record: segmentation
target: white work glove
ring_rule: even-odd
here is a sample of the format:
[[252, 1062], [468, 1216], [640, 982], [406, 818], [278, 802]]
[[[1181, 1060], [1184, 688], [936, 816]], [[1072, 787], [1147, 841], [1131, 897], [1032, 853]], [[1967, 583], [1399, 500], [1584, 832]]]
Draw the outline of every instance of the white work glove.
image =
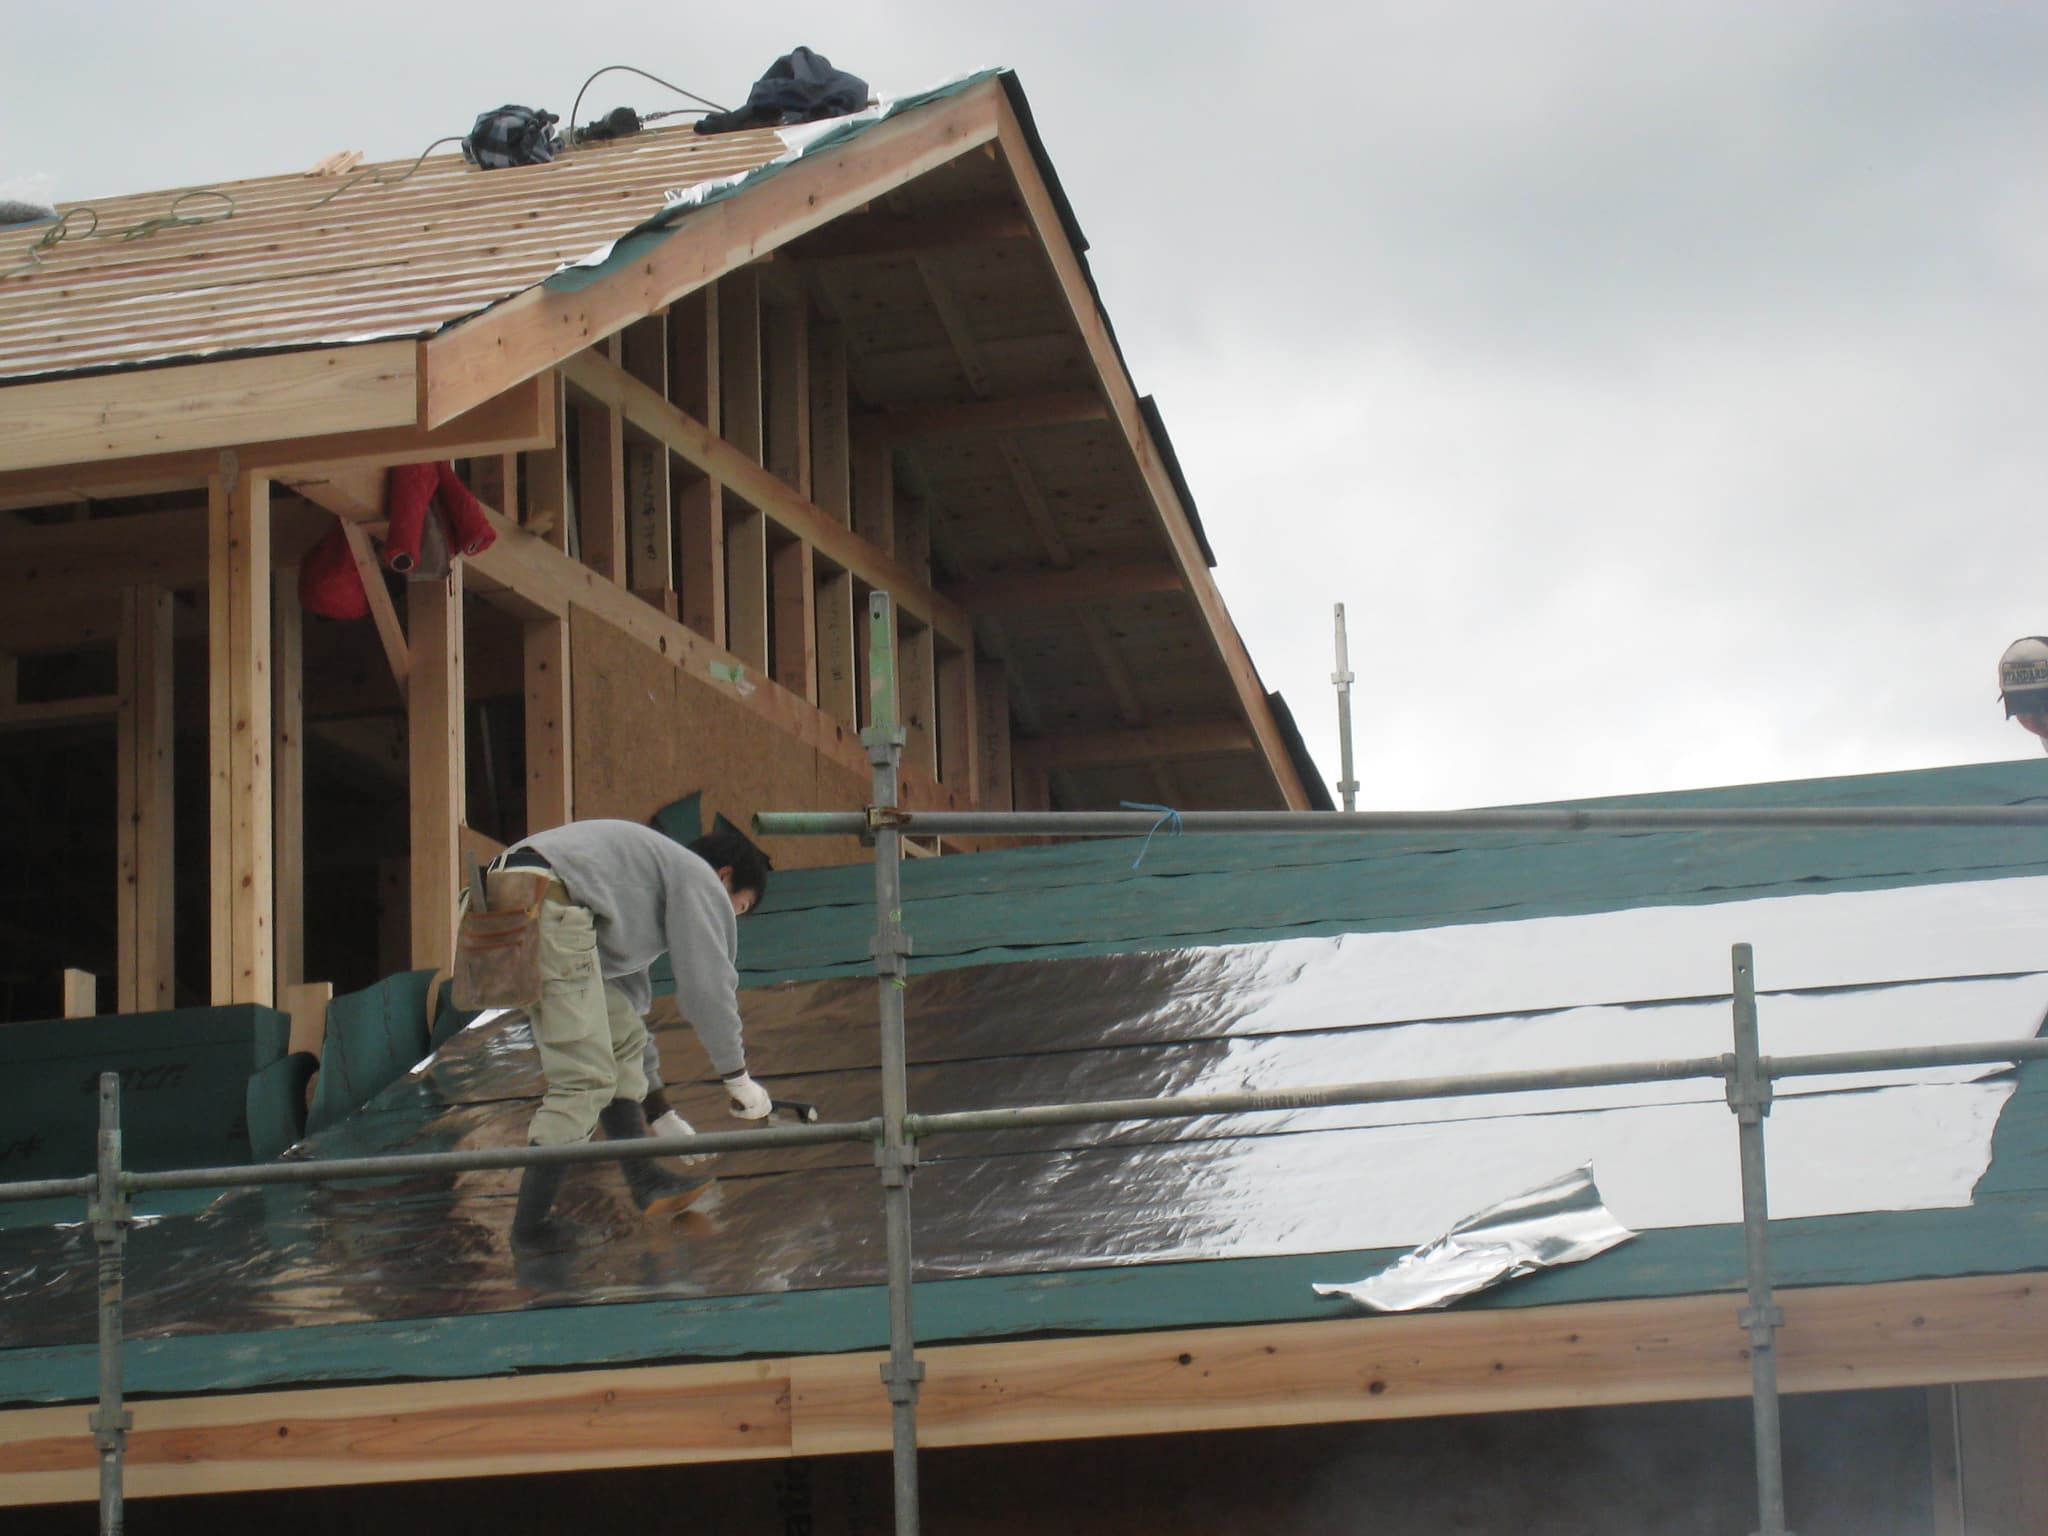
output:
[[772, 1112], [772, 1104], [769, 1096], [747, 1072], [742, 1071], [722, 1080], [730, 1098], [730, 1113], [736, 1118], [746, 1120], [768, 1119]]
[[[669, 1110], [652, 1122], [650, 1128], [653, 1135], [662, 1138], [671, 1138], [695, 1135], [694, 1127], [673, 1110]], [[675, 1154], [675, 1160], [678, 1164], [689, 1165], [700, 1163], [710, 1156], [706, 1153], [684, 1154]]]

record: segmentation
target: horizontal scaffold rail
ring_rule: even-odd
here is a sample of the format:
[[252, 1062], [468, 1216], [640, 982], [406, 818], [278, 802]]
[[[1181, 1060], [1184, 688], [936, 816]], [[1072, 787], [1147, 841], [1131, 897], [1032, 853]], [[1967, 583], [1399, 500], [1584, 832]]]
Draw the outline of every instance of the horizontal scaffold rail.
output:
[[1659, 809], [1512, 809], [1455, 811], [1301, 812], [1268, 811], [1176, 812], [1163, 807], [1137, 810], [1052, 812], [909, 811], [887, 806], [864, 812], [758, 812], [752, 820], [757, 833], [774, 836], [861, 836], [884, 826], [904, 834], [930, 836], [1141, 836], [1166, 826], [1188, 832], [1291, 834], [1351, 833], [1621, 832], [1716, 830], [1810, 830], [1927, 827], [2048, 827], [2048, 805], [1983, 806], [1789, 807]]

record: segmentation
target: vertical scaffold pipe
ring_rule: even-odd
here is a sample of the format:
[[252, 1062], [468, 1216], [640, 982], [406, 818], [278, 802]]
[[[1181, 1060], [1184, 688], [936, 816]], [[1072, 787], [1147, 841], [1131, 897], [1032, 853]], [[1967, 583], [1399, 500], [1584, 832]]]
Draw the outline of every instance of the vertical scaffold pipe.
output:
[[1337, 696], [1340, 745], [1340, 779], [1338, 786], [1342, 808], [1346, 813], [1355, 811], [1358, 785], [1354, 773], [1352, 730], [1351, 689], [1355, 678], [1348, 665], [1348, 648], [1344, 604], [1335, 604], [1335, 668], [1332, 677]]
[[877, 1153], [883, 1190], [888, 1281], [890, 1349], [881, 1373], [892, 1405], [893, 1492], [896, 1536], [917, 1536], [920, 1526], [917, 1463], [916, 1403], [924, 1366], [916, 1360], [912, 1310], [913, 1258], [909, 1186], [916, 1159], [915, 1147], [904, 1131], [908, 1111], [905, 1000], [909, 940], [901, 922], [901, 835], [891, 819], [897, 806], [900, 757], [905, 735], [897, 716], [893, 635], [888, 594], [877, 591], [870, 596], [870, 726], [861, 734], [874, 772], [872, 789], [876, 925], [874, 963], [878, 981], [883, 1134]]
[[98, 1083], [97, 1185], [89, 1213], [97, 1251], [99, 1398], [90, 1421], [99, 1462], [100, 1528], [102, 1536], [118, 1536], [123, 1529], [123, 1465], [127, 1432], [132, 1426], [132, 1416], [124, 1409], [122, 1357], [124, 1245], [131, 1214], [130, 1200], [121, 1183], [122, 1157], [119, 1074], [101, 1073]]
[[1737, 1116], [1748, 1299], [1737, 1320], [1749, 1335], [1752, 1376], [1753, 1419], [1760, 1536], [1790, 1536], [1786, 1524], [1775, 1336], [1784, 1316], [1773, 1300], [1770, 1273], [1764, 1121], [1771, 1107], [1772, 1085], [1761, 1058], [1752, 947], [1738, 943], [1732, 950], [1734, 1054], [1726, 1059], [1728, 1103]]

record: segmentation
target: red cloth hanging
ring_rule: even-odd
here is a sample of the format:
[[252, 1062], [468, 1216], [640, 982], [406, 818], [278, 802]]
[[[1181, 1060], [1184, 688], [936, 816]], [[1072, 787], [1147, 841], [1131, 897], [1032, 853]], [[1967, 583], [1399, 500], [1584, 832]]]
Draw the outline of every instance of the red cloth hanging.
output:
[[300, 565], [298, 588], [301, 605], [307, 612], [337, 620], [354, 620], [368, 616], [370, 603], [343, 528], [338, 518], [326, 534], [313, 548]]
[[[474, 555], [492, 546], [497, 536], [483, 508], [456, 474], [451, 461], [393, 466], [386, 477], [386, 508], [389, 524], [384, 546], [383, 563], [401, 575], [417, 567], [428, 508], [437, 508], [453, 555]], [[299, 585], [300, 599], [307, 611], [335, 619], [357, 619], [367, 616], [370, 605], [346, 538], [338, 522], [302, 562]]]

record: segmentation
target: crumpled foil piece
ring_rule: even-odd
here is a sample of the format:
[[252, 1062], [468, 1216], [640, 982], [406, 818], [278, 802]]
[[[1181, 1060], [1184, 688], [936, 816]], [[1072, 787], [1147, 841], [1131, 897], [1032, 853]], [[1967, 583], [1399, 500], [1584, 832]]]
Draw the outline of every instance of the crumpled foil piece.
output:
[[1589, 1163], [1564, 1175], [1463, 1218], [1441, 1236], [1407, 1254], [1377, 1274], [1350, 1284], [1314, 1284], [1318, 1296], [1344, 1296], [1374, 1311], [1391, 1312], [1441, 1307], [1509, 1279], [1593, 1257], [1638, 1235], [1618, 1221], [1603, 1203]]

